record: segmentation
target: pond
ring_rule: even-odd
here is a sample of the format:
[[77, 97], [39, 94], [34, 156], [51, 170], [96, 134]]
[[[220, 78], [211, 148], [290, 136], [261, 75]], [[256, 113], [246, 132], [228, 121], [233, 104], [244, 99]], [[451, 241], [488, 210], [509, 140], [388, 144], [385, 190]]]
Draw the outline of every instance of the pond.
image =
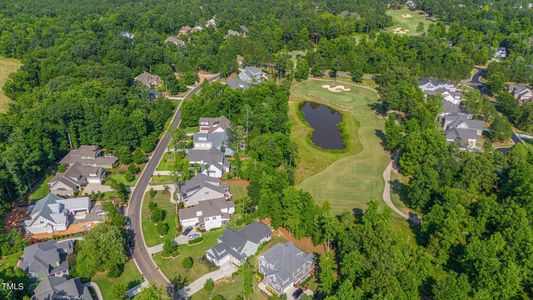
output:
[[315, 102], [305, 101], [301, 107], [301, 110], [305, 118], [309, 124], [314, 130], [311, 137], [312, 142], [318, 147], [329, 150], [337, 150], [344, 149], [343, 137], [337, 125], [342, 122], [342, 117], [339, 112], [327, 106]]

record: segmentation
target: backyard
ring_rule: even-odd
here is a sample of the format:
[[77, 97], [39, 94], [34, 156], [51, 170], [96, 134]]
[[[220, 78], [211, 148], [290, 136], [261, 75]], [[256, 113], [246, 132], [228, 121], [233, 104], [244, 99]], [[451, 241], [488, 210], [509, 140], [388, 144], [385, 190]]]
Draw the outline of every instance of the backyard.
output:
[[97, 284], [103, 296], [104, 300], [112, 299], [112, 287], [117, 284], [123, 283], [129, 288], [127, 289], [134, 287], [142, 282], [142, 278], [133, 260], [129, 260], [125, 265], [122, 274], [117, 278], [111, 278], [105, 273], [98, 273], [90, 279]]
[[[294, 84], [291, 89], [291, 96], [289, 104], [289, 116], [292, 124], [291, 139], [298, 147], [296, 178], [296, 184], [311, 194], [318, 203], [329, 201], [334, 212], [339, 212], [356, 208], [366, 209], [368, 200], [381, 200], [384, 185], [382, 174], [390, 159], [389, 155], [381, 145], [382, 141], [378, 135], [382, 134], [384, 126], [384, 119], [376, 114], [373, 108], [378, 102], [378, 98], [375, 92], [371, 89], [351, 83], [343, 82], [336, 83], [330, 80], [310, 80]], [[311, 129], [302, 122], [297, 114], [300, 101], [311, 101], [328, 105], [339, 111], [343, 114], [348, 139], [345, 143], [347, 147], [341, 151], [331, 151], [323, 150], [313, 145], [307, 137]], [[322, 86], [343, 84], [350, 91], [333, 92]]]
[[[176, 205], [170, 202], [170, 194], [161, 192], [157, 192], [153, 198], [146, 192], [142, 207], [142, 228], [145, 242], [148, 247], [151, 247], [163, 243], [168, 238], [173, 238], [177, 236], [177, 224]], [[149, 202], [156, 202], [158, 207], [164, 211], [165, 219], [161, 222], [166, 222], [169, 227], [169, 231], [164, 237], [160, 237], [159, 233], [157, 233], [156, 225], [150, 220], [150, 215]]]
[[424, 28], [426, 32], [430, 24], [435, 23], [432, 21], [427, 19], [425, 13], [418, 11], [412, 11], [407, 8], [403, 8], [398, 10], [388, 10], [387, 14], [391, 16], [393, 20], [393, 24], [386, 30], [397, 34], [408, 35], [417, 35], [421, 34], [417, 32], [417, 28], [420, 22], [424, 23]]
[[18, 60], [10, 58], [6, 58], [0, 57], [0, 113], [7, 111], [9, 104], [11, 100], [5, 95], [2, 88], [7, 79], [10, 74], [15, 72], [21, 67], [21, 62]]
[[[167, 259], [162, 257], [160, 252], [154, 256], [154, 260], [161, 270], [170, 280], [180, 276], [187, 279], [187, 283], [190, 283], [203, 275], [215, 270], [210, 270], [208, 265], [203, 262], [205, 251], [217, 244], [217, 238], [222, 235], [224, 229], [218, 229], [203, 234], [203, 239], [200, 243], [193, 245], [179, 245], [179, 256]], [[188, 257], [192, 257], [194, 262], [192, 268], [186, 272], [182, 265], [183, 260]]]

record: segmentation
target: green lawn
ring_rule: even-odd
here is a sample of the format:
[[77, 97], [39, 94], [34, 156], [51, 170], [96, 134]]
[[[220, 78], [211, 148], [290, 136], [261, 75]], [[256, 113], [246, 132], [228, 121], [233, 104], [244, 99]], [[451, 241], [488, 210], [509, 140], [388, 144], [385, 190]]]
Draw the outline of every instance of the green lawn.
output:
[[154, 175], [151, 179], [150, 184], [153, 185], [169, 184], [176, 183], [176, 177], [171, 175]]
[[171, 171], [175, 159], [173, 153], [165, 153], [162, 158], [157, 168], [158, 171]]
[[[418, 35], [417, 30], [417, 26], [421, 21], [424, 25], [424, 29], [427, 31], [429, 24], [435, 23], [433, 21], [426, 19], [426, 16], [420, 11], [412, 11], [407, 8], [405, 8], [398, 10], [387, 10], [387, 14], [391, 16], [393, 20], [393, 25], [386, 29], [390, 32], [395, 32], [395, 29], [400, 28], [399, 30], [403, 31], [405, 35]], [[402, 34], [401, 32], [398, 34]]]
[[[135, 186], [136, 183], [142, 171], [146, 164], [142, 164], [137, 166], [142, 170], [136, 175], [134, 180], [130, 182], [126, 180], [125, 173], [128, 171], [127, 166], [122, 166], [118, 167], [108, 170], [106, 170], [107, 176], [106, 180], [113, 179], [126, 185], [127, 186]], [[108, 184], [110, 183], [105, 183]]]
[[[229, 278], [225, 278], [220, 280], [216, 282], [214, 288], [210, 295], [206, 291], [202, 289], [191, 297], [192, 300], [199, 300], [210, 299], [211, 294], [211, 297], [218, 295], [222, 295], [226, 299], [231, 300], [243, 295], [243, 281], [242, 276], [237, 274]], [[251, 298], [255, 300], [265, 300], [269, 299], [268, 296], [261, 291], [258, 286], [258, 278], [254, 275], [253, 290], [253, 294]]]
[[39, 186], [29, 197], [30, 200], [32, 201], [36, 201], [41, 199], [48, 195], [49, 191], [48, 186], [48, 182], [53, 175], [49, 175], [51, 176], [46, 177], [42, 183]]
[[100, 273], [95, 275], [91, 280], [97, 284], [103, 296], [104, 300], [112, 300], [111, 294], [112, 292], [112, 286], [116, 284], [123, 283], [127, 285], [129, 289], [130, 288], [134, 287], [142, 282], [142, 278], [133, 260], [130, 260], [125, 264], [124, 269], [121, 275], [117, 278], [112, 278], [108, 277], [106, 273]]
[[10, 74], [16, 72], [20, 67], [22, 65], [20, 61], [15, 59], [10, 58], [6, 58], [0, 57], [0, 114], [8, 110], [8, 106], [11, 101], [4, 93], [2, 88], [7, 79]]
[[[147, 192], [143, 201], [142, 210], [142, 228], [145, 241], [148, 247], [154, 246], [164, 242], [166, 238], [174, 238], [177, 234], [176, 226], [177, 222], [176, 209], [176, 205], [170, 202], [170, 195], [158, 191], [154, 198], [150, 198], [150, 196]], [[150, 201], [156, 202], [160, 208], [165, 211], [165, 221], [169, 226], [169, 231], [166, 236], [161, 238], [157, 232], [155, 224], [149, 220], [150, 212], [148, 206]]]
[[[180, 255], [171, 259], [165, 259], [161, 257], [161, 253], [159, 253], [154, 256], [154, 260], [164, 274], [170, 279], [175, 278], [179, 276], [187, 278], [188, 283], [189, 283], [210, 272], [208, 265], [202, 262], [205, 251], [217, 244], [217, 238], [222, 235], [224, 229], [220, 229], [204, 233], [203, 237], [203, 241], [198, 244], [190, 246], [188, 245], [180, 245], [179, 247]], [[194, 261], [193, 267], [187, 272], [183, 269], [182, 264], [183, 259], [190, 256]]]
[[[318, 203], [329, 201], [334, 212], [338, 212], [355, 208], [366, 208], [368, 200], [381, 200], [384, 185], [382, 174], [390, 159], [389, 155], [383, 148], [381, 144], [382, 140], [378, 136], [384, 130], [384, 119], [376, 114], [371, 106], [378, 103], [378, 98], [375, 92], [371, 89], [346, 82], [339, 83], [352, 90], [347, 92], [335, 93], [321, 87], [326, 84], [335, 85], [332, 80], [310, 80], [294, 84], [291, 90], [291, 96], [289, 116], [292, 124], [291, 139], [298, 147], [296, 178], [296, 184], [311, 194]], [[329, 105], [343, 113], [346, 124], [346, 129], [350, 138], [347, 142], [346, 151], [338, 152], [322, 150], [312, 145], [307, 136], [311, 130], [301, 122], [297, 115], [298, 103], [305, 100], [309, 100]]]
[[232, 194], [232, 199], [235, 200], [247, 197], [248, 195], [247, 188], [246, 186], [238, 185], [232, 185], [230, 184], [229, 186], [231, 194]]

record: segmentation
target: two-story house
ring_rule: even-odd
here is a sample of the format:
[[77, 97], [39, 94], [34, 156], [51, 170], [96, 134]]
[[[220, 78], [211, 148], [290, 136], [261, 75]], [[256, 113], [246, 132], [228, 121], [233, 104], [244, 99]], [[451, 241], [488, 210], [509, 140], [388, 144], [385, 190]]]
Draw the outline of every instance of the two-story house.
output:
[[271, 239], [272, 233], [268, 225], [258, 222], [254, 222], [237, 231], [230, 228], [227, 228], [222, 236], [218, 238], [218, 244], [212, 248], [206, 251], [206, 258], [213, 263], [218, 266], [228, 263], [233, 263], [240, 266], [247, 258], [255, 254], [259, 246]]
[[211, 177], [201, 173], [199, 173], [182, 185], [177, 187], [181, 192], [181, 201], [186, 206], [191, 206], [198, 205], [201, 201], [212, 200], [221, 198], [227, 200], [231, 199], [231, 194], [228, 186], [220, 183], [220, 180], [215, 177]]
[[77, 163], [84, 166], [88, 166], [98, 168], [102, 168], [109, 169], [116, 165], [118, 160], [115, 156], [111, 155], [104, 155], [102, 150], [98, 146], [92, 145], [82, 145], [77, 149], [71, 150], [60, 162], [61, 165], [67, 166], [71, 166]]
[[233, 201], [227, 201], [223, 198], [216, 198], [218, 199], [200, 201], [196, 206], [188, 208], [183, 208], [179, 210], [179, 218], [181, 226], [184, 228], [191, 226], [195, 226], [199, 225], [201, 230], [208, 231], [212, 229], [219, 228], [230, 220], [230, 215], [235, 212], [235, 205]]
[[255, 84], [260, 83], [266, 80], [267, 78], [266, 74], [260, 69], [256, 67], [250, 66], [246, 66], [239, 74], [239, 79], [249, 84]]
[[311, 275], [314, 270], [314, 261], [313, 254], [304, 253], [291, 243], [278, 243], [259, 257], [259, 272], [264, 275], [264, 283], [279, 295], [285, 294], [292, 286], [297, 286]]
[[59, 242], [59, 241], [51, 240], [30, 245], [24, 248], [24, 252], [20, 262], [20, 268], [29, 274], [30, 278], [36, 278], [43, 279], [50, 275], [53, 276], [63, 276], [69, 274], [69, 265], [67, 257], [74, 252], [74, 245], [72, 240]]
[[49, 190], [51, 193], [63, 196], [73, 196], [81, 188], [90, 183], [94, 183], [101, 184], [105, 177], [105, 168], [82, 165], [78, 162], [74, 162], [64, 173], [58, 173], [48, 181]]
[[218, 149], [213, 147], [208, 149], [193, 149], [187, 150], [187, 155], [189, 159], [189, 163], [192, 165], [198, 164], [200, 167], [200, 171], [205, 175], [212, 177], [221, 178], [223, 174], [229, 172], [230, 168], [230, 164], [223, 153]]

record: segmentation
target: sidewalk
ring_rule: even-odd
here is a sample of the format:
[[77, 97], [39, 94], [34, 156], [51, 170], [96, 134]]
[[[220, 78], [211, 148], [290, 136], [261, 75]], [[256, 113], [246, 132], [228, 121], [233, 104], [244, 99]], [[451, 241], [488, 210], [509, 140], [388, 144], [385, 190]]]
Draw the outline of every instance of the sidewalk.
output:
[[205, 283], [208, 279], [212, 279], [213, 283], [221, 279], [226, 277], [230, 277], [232, 274], [238, 270], [237, 266], [232, 263], [227, 263], [222, 266], [217, 270], [213, 272], [206, 274], [193, 282], [186, 287], [180, 291], [180, 294], [186, 298], [190, 297], [194, 294], [203, 289]]

